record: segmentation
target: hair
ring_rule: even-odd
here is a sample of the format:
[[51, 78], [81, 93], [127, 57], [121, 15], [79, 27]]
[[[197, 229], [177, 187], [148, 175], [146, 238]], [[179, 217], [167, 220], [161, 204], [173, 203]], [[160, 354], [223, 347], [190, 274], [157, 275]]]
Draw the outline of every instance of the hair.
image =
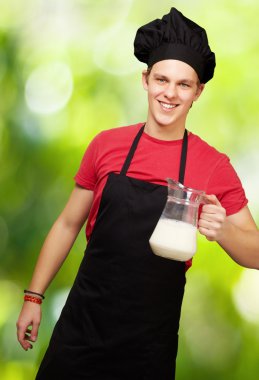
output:
[[148, 66], [146, 70], [147, 73], [147, 77], [150, 75], [153, 65], [152, 66]]
[[148, 66], [146, 69], [146, 80], [148, 83], [148, 79], [152, 69], [153, 65], [152, 66]]
[[149, 75], [152, 69], [153, 65], [152, 66], [148, 66], [147, 68], [147, 72]]

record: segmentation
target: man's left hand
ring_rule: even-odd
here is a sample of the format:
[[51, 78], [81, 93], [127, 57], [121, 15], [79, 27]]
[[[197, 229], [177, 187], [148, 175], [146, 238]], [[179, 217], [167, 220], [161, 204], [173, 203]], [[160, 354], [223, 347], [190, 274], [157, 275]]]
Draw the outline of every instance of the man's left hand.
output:
[[203, 235], [210, 241], [217, 241], [221, 238], [224, 231], [224, 228], [226, 224], [226, 211], [221, 205], [219, 201], [215, 195], [205, 195], [204, 198], [206, 203], [202, 207], [202, 211], [200, 215], [200, 218], [198, 222], [198, 228], [199, 232]]

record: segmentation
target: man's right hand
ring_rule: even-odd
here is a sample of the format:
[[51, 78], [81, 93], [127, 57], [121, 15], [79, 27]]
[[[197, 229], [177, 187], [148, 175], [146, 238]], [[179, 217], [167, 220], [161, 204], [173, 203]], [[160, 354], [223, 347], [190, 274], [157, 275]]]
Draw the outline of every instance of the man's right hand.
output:
[[22, 309], [16, 324], [17, 328], [17, 338], [23, 349], [27, 351], [30, 347], [31, 350], [34, 346], [29, 342], [35, 342], [37, 339], [39, 327], [41, 320], [41, 316], [42, 314], [41, 309], [41, 305], [29, 301], [25, 301], [23, 305]]

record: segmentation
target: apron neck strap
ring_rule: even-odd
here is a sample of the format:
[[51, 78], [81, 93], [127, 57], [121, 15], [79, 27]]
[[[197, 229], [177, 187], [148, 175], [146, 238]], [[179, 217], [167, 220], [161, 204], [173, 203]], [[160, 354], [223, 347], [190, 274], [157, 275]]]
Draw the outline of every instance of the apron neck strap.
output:
[[178, 180], [181, 184], [184, 184], [185, 171], [186, 165], [187, 156], [188, 144], [188, 132], [186, 128], [185, 130], [182, 144], [181, 157], [180, 162], [180, 166]]
[[[121, 175], [125, 176], [126, 175], [132, 159], [136, 150], [138, 144], [144, 130], [145, 124], [140, 128], [140, 129], [134, 139], [130, 149], [124, 163], [121, 171], [120, 174]], [[183, 184], [184, 182], [185, 171], [186, 165], [187, 154], [188, 144], [188, 131], [185, 129], [182, 145], [180, 164], [179, 174], [178, 181]]]
[[121, 171], [120, 174], [121, 175], [125, 176], [127, 172], [130, 165], [132, 159], [136, 150], [138, 143], [141, 137], [144, 130], [145, 124], [140, 128], [140, 129], [133, 141], [133, 142], [127, 156]]

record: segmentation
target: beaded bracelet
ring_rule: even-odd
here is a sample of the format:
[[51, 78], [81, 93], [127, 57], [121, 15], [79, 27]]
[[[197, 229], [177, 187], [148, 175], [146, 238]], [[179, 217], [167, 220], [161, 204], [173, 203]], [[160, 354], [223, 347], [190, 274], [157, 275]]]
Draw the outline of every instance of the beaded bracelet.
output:
[[38, 297], [36, 297], [29, 295], [25, 295], [24, 297], [24, 301], [27, 301], [35, 303], [40, 304], [42, 303], [42, 299]]
[[43, 299], [45, 299], [44, 295], [43, 295], [39, 293], [28, 290], [25, 289], [24, 292], [25, 294], [29, 294], [36, 295], [42, 298]]

